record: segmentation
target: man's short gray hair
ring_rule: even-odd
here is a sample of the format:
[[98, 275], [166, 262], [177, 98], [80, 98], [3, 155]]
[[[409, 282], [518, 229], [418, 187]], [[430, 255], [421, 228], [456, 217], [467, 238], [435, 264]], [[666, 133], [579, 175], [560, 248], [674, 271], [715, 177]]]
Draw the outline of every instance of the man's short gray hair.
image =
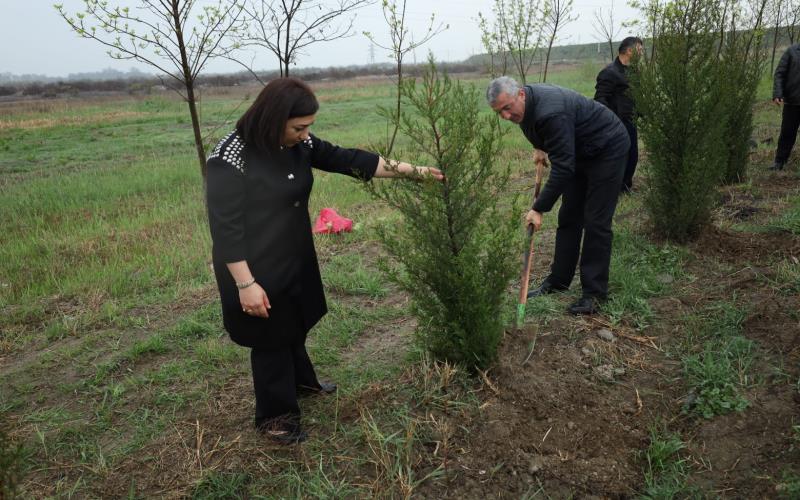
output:
[[486, 98], [490, 106], [493, 106], [500, 94], [505, 93], [511, 96], [515, 96], [519, 93], [520, 87], [516, 80], [507, 76], [501, 76], [490, 82], [486, 92]]

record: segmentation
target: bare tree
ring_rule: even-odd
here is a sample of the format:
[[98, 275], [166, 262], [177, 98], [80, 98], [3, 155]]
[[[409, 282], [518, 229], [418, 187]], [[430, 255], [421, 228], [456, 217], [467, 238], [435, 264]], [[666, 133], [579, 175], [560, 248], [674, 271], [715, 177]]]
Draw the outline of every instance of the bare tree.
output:
[[481, 41], [489, 57], [489, 72], [492, 78], [507, 74], [509, 62], [509, 54], [506, 48], [507, 44], [496, 20], [492, 24], [482, 13], [478, 13], [478, 22], [481, 33]]
[[496, 54], [502, 58], [504, 74], [509, 60], [525, 85], [528, 73], [535, 60], [536, 55], [543, 37], [543, 26], [544, 20], [547, 15], [547, 3], [540, 0], [495, 0], [492, 8], [494, 19], [491, 25], [482, 14], [479, 14], [479, 24], [482, 30], [482, 38], [484, 45], [491, 54]]
[[139, 0], [139, 6], [133, 11], [128, 7], [110, 7], [105, 0], [84, 0], [85, 11], [70, 15], [64, 10], [63, 5], [54, 5], [58, 12], [74, 31], [82, 37], [95, 40], [108, 47], [108, 55], [115, 59], [140, 61], [154, 68], [178, 86], [170, 85], [188, 104], [194, 135], [196, 150], [202, 173], [205, 179], [205, 154], [198, 114], [195, 80], [209, 59], [228, 54], [234, 46], [222, 46], [226, 36], [237, 29], [242, 8], [233, 1], [218, 0], [215, 5], [197, 6], [196, 0]]
[[774, 68], [775, 58], [781, 21], [783, 14], [783, 7], [786, 1], [787, 0], [774, 0], [771, 13], [774, 20], [772, 47], [770, 63], [770, 73], [774, 75]]
[[[242, 0], [246, 19], [249, 29], [238, 38], [241, 47], [260, 47], [266, 49], [278, 58], [281, 76], [289, 76], [291, 64], [296, 64], [298, 55], [313, 44], [331, 41], [352, 36], [352, 29], [355, 11], [374, 2], [374, 0], [338, 0], [334, 2], [323, 0]], [[255, 77], [261, 81], [250, 67], [246, 66]]]
[[788, 0], [784, 10], [784, 17], [783, 15], [784, 27], [790, 44], [794, 44], [800, 32], [800, 26], [797, 25], [800, 23], [800, 1], [796, 0]]
[[577, 19], [573, 14], [573, 0], [550, 0], [544, 21], [544, 28], [548, 41], [542, 81], [546, 82], [548, 68], [550, 60], [551, 51], [560, 31], [563, 27]]
[[375, 35], [369, 31], [363, 33], [374, 45], [390, 52], [390, 56], [396, 64], [397, 91], [395, 109], [391, 112], [386, 113], [390, 123], [395, 123], [393, 131], [388, 139], [388, 144], [386, 148], [386, 156], [391, 154], [398, 130], [401, 102], [401, 85], [403, 78], [403, 62], [406, 55], [424, 44], [450, 26], [440, 23], [436, 24], [434, 15], [432, 14], [426, 31], [420, 39], [415, 40], [406, 23], [406, 8], [407, 0], [402, 0], [402, 4], [395, 0], [383, 0], [382, 6], [384, 18], [387, 24], [389, 36], [389, 43], [381, 43], [377, 41]]
[[615, 58], [613, 47], [613, 42], [618, 36], [621, 30], [621, 26], [617, 26], [614, 19], [614, 1], [612, 0], [609, 10], [604, 14], [602, 7], [594, 11], [595, 22], [594, 29], [596, 34], [596, 38], [600, 41], [608, 44], [610, 52], [610, 56], [612, 60]]

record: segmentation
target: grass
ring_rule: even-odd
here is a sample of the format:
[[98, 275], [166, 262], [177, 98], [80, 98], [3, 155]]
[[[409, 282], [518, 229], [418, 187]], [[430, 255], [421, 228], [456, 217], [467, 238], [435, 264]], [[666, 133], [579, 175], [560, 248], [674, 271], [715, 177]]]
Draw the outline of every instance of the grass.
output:
[[327, 263], [323, 280], [327, 290], [349, 295], [364, 296], [368, 298], [377, 299], [385, 297], [388, 292], [385, 286], [383, 277], [377, 272], [370, 269], [366, 263], [365, 258], [357, 254], [347, 253], [333, 256]]
[[684, 376], [691, 390], [684, 406], [685, 410], [693, 414], [708, 418], [734, 411], [742, 411], [750, 405], [744, 396], [742, 390], [752, 384], [751, 368], [754, 360], [754, 343], [742, 335], [742, 327], [748, 312], [733, 302], [717, 302], [688, 320], [688, 337], [684, 342], [685, 353], [682, 360]]
[[671, 292], [673, 282], [683, 282], [687, 278], [683, 268], [687, 254], [686, 249], [670, 244], [655, 244], [644, 236], [623, 225], [615, 230], [611, 264], [609, 289], [610, 295], [608, 303], [603, 306], [603, 311], [608, 314], [614, 323], [627, 322], [639, 329], [644, 329], [652, 322], [654, 315], [649, 303], [648, 299]]
[[768, 228], [774, 231], [782, 231], [796, 235], [800, 235], [800, 197], [796, 197], [790, 200], [788, 209], [768, 224]]
[[646, 464], [644, 472], [644, 490], [640, 498], [651, 500], [664, 500], [678, 498], [701, 498], [698, 492], [689, 487], [687, 480], [690, 474], [690, 469], [685, 458], [680, 457], [685, 445], [679, 436], [658, 428], [653, 428], [650, 432], [650, 443], [643, 455]]
[[773, 266], [771, 275], [766, 278], [768, 285], [783, 295], [792, 295], [800, 292], [800, 263], [792, 260], [782, 260]]
[[[325, 498], [410, 498], [424, 481], [444, 477], [448, 472], [448, 455], [457, 452], [451, 448], [453, 435], [457, 430], [456, 422], [477, 411], [477, 401], [468, 394], [473, 384], [464, 372], [448, 364], [432, 362], [426, 358], [400, 372], [389, 375], [401, 382], [386, 393], [374, 379], [368, 382], [367, 394], [343, 394], [334, 405], [357, 411], [351, 418], [343, 419], [334, 412], [332, 419], [326, 402], [308, 407], [306, 419], [313, 426], [320, 425], [317, 438], [306, 443], [302, 455], [287, 460], [281, 472], [274, 475], [260, 475], [250, 484], [250, 496], [254, 498], [295, 498], [302, 497]], [[424, 451], [427, 446], [435, 443], [440, 451], [435, 457]], [[354, 409], [350, 397], [358, 397]]]
[[201, 481], [196, 485], [192, 492], [191, 498], [197, 500], [213, 500], [236, 499], [247, 498], [247, 486], [251, 479], [247, 475], [240, 473], [224, 473], [212, 471], [203, 477]]
[[800, 498], [800, 472], [787, 470], [783, 472], [780, 483], [776, 486], [776, 490], [778, 493], [779, 498], [794, 500]]
[[[0, 498], [15, 498], [20, 484], [22, 480], [25, 459], [22, 445], [13, 441], [8, 434], [4, 427], [0, 427]], [[0, 420], [0, 424], [6, 425], [4, 421]]]

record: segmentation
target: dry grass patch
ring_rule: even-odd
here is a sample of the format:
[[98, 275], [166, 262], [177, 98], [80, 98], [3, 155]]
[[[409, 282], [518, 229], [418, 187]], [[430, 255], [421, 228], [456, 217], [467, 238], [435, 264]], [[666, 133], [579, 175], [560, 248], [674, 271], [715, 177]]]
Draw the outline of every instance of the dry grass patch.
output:
[[32, 130], [46, 128], [51, 128], [61, 126], [96, 124], [104, 124], [118, 122], [131, 118], [138, 118], [149, 116], [151, 113], [128, 111], [106, 111], [108, 112], [93, 114], [90, 116], [63, 116], [20, 120], [8, 119], [0, 120], [0, 130], [17, 129]]

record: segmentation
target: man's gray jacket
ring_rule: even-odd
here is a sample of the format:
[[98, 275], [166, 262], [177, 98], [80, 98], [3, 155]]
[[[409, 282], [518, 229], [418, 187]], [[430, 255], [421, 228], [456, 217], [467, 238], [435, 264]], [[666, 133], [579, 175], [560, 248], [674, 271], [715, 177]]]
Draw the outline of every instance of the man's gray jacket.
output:
[[578, 162], [581, 168], [591, 168], [591, 158], [609, 159], [626, 155], [630, 142], [627, 132], [619, 118], [605, 106], [572, 90], [548, 84], [535, 84], [524, 86], [526, 97], [525, 113], [520, 126], [525, 136], [536, 148], [548, 153], [551, 165], [551, 174], [532, 208], [539, 212], [548, 212], [568, 185], [574, 180]]
[[796, 105], [800, 105], [800, 44], [794, 44], [787, 49], [782, 56], [775, 70], [773, 88], [773, 99], [779, 98], [783, 99], [785, 104]]

